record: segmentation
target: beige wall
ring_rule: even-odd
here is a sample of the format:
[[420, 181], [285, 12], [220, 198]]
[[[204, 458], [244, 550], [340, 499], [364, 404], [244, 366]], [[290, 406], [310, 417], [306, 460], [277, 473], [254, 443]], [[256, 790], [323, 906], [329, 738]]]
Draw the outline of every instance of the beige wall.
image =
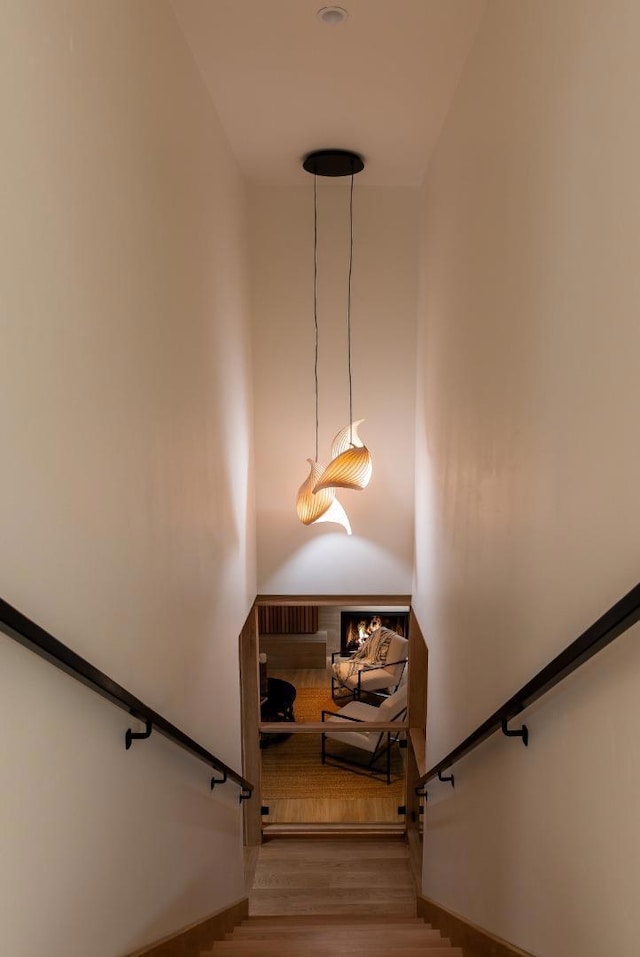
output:
[[[428, 173], [425, 190], [420, 317], [415, 607], [429, 645], [429, 765], [437, 761], [637, 581], [640, 553], [638, 411], [640, 187], [639, 60], [640, 7], [634, 2], [500, 0], [490, 4]], [[637, 878], [640, 866], [640, 769], [636, 736], [640, 659], [637, 628], [525, 714], [532, 738], [529, 749], [497, 736], [455, 768], [456, 790], [441, 784], [430, 789], [423, 889], [429, 897], [535, 954], [551, 957], [596, 957], [610, 951], [629, 957], [638, 953]]]
[[[306, 188], [257, 189], [252, 195], [256, 458], [259, 593], [408, 593], [413, 553], [413, 511], [415, 352], [417, 189], [355, 187], [352, 334], [354, 418], [366, 418], [359, 433], [373, 455], [374, 471], [370, 485], [363, 491], [344, 491], [337, 496], [349, 515], [354, 535], [349, 538], [341, 527], [329, 523], [306, 528], [296, 518], [296, 492], [309, 473], [307, 458], [315, 455], [313, 360], [313, 179]], [[347, 184], [318, 180], [318, 275], [319, 313], [320, 461], [327, 465], [332, 438], [348, 421], [346, 341], [346, 304], [349, 226]]]
[[[248, 341], [244, 227], [245, 191], [215, 114], [167, 3], [156, 0], [108, 3], [77, 0], [3, 3], [0, 57], [0, 273], [1, 595], [236, 767], [240, 761], [237, 637], [255, 592]], [[1, 637], [2, 815], [2, 950], [25, 957], [113, 957], [172, 932], [243, 895], [240, 815], [235, 786], [210, 792], [208, 769], [156, 735], [125, 753], [122, 740], [129, 718], [9, 640]]]

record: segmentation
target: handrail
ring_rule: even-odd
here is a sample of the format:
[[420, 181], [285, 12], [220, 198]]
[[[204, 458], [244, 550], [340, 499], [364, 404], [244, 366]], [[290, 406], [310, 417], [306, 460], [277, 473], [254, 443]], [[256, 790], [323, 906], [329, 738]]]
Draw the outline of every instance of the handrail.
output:
[[450, 768], [499, 729], [505, 730], [508, 721], [519, 714], [577, 669], [588, 660], [627, 630], [640, 619], [640, 583], [631, 590], [558, 655], [446, 756], [424, 774], [416, 784], [416, 790], [421, 791], [428, 782]]
[[[5, 601], [0, 598], [0, 624], [7, 635], [34, 652], [109, 701], [145, 723], [149, 734], [152, 728], [206, 764], [223, 774], [223, 778], [212, 782], [212, 786], [229, 779], [241, 786], [240, 800], [248, 798], [253, 790], [253, 785], [191, 738], [124, 688]], [[131, 737], [137, 736], [127, 732], [128, 748]]]

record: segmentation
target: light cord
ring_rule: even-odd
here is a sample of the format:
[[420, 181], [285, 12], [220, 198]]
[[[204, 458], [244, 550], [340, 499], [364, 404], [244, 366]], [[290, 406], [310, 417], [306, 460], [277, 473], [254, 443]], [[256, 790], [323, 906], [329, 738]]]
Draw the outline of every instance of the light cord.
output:
[[319, 338], [318, 319], [317, 298], [318, 250], [317, 209], [317, 174], [314, 173], [314, 275], [313, 298], [313, 307], [315, 338], [314, 372], [315, 394], [315, 462], [318, 463], [319, 447], [319, 395], [318, 372], [318, 358]]
[[352, 399], [352, 381], [351, 358], [351, 290], [353, 255], [353, 202], [354, 174], [352, 169], [351, 177], [350, 194], [350, 246], [348, 280], [347, 307], [347, 329], [348, 351], [348, 372], [349, 396], [350, 447], [353, 447], [353, 422]]

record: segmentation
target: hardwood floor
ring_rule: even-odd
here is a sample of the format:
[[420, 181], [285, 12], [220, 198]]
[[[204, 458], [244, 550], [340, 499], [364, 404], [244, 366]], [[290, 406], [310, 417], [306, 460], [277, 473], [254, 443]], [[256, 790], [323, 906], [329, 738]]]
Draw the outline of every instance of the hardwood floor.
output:
[[363, 915], [392, 914], [396, 917], [412, 917], [416, 915], [416, 897], [407, 844], [400, 838], [351, 838], [330, 839], [320, 838], [294, 839], [271, 839], [258, 849], [253, 882], [249, 895], [249, 912], [251, 916], [325, 914]]
[[337, 798], [319, 798], [280, 800], [269, 800], [269, 814], [264, 824], [288, 824], [316, 823], [391, 824], [396, 825], [403, 822], [404, 818], [397, 813], [398, 802], [387, 798], [363, 798], [355, 800], [341, 800]]
[[328, 669], [314, 668], [316, 669], [269, 669], [269, 676], [276, 677], [291, 682], [297, 688], [303, 687], [312, 688], [330, 688], [330, 673]]
[[[290, 824], [356, 824], [397, 825], [403, 823], [404, 818], [398, 815], [398, 806], [403, 803], [403, 798], [385, 796], [385, 786], [382, 781], [376, 795], [363, 792], [355, 798], [347, 799], [319, 794], [313, 794], [306, 798], [278, 799], [270, 798], [261, 800], [269, 806], [269, 814], [263, 818], [263, 826]], [[297, 688], [330, 689], [330, 673], [328, 665], [326, 669], [269, 669], [270, 676], [283, 679], [293, 684]], [[357, 788], [358, 776], [351, 773], [350, 779]]]

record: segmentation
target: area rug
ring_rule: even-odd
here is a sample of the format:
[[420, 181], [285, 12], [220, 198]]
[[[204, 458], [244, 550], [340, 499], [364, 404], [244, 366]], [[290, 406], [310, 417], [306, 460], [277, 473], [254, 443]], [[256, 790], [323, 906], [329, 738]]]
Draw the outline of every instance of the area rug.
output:
[[[401, 804], [404, 784], [402, 760], [398, 745], [393, 748], [391, 765], [393, 782], [387, 786], [385, 776], [372, 777], [369, 772], [321, 763], [321, 734], [291, 734], [286, 738], [270, 743], [262, 752], [262, 793], [264, 801], [284, 799], [335, 798], [346, 800], [362, 798], [392, 798]], [[294, 707], [296, 722], [320, 722], [322, 710], [337, 711], [340, 705], [332, 700], [328, 689], [299, 688]], [[366, 760], [367, 755], [361, 751], [333, 741], [330, 748], [337, 753]]]

